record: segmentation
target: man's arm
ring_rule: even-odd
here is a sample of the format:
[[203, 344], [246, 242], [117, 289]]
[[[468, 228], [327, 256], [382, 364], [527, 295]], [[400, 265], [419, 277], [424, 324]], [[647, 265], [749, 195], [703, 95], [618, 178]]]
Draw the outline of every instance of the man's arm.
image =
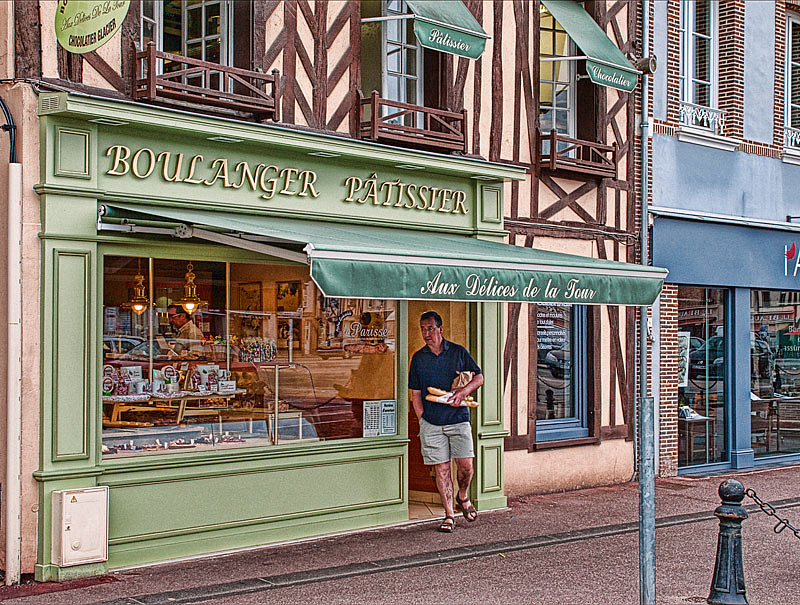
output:
[[484, 379], [482, 374], [476, 374], [465, 386], [455, 390], [449, 402], [450, 406], [461, 406], [464, 399], [473, 392], [483, 385]]
[[411, 390], [412, 396], [412, 405], [415, 413], [418, 419], [421, 419], [423, 414], [424, 409], [423, 404], [422, 398], [422, 394], [420, 390]]

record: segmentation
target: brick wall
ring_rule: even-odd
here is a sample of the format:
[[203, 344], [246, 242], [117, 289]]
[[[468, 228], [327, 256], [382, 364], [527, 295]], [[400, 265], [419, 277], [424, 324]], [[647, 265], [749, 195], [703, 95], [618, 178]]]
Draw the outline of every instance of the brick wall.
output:
[[744, 88], [744, 40], [745, 6], [744, 0], [728, 0], [719, 3], [718, 48], [718, 78], [719, 88], [718, 92], [719, 108], [726, 111], [724, 132], [725, 136], [737, 139], [741, 139], [743, 135], [743, 105], [742, 101]]
[[660, 354], [661, 359], [660, 368], [659, 439], [659, 475], [664, 477], [677, 475], [678, 459], [677, 411], [678, 407], [678, 352], [677, 343], [678, 321], [678, 286], [674, 284], [664, 284], [660, 298], [660, 337], [661, 341]]
[[[783, 152], [785, 65], [785, 45], [787, 12], [800, 18], [800, 0], [776, 0], [774, 69], [773, 140], [770, 144], [743, 139], [744, 54], [745, 0], [726, 0], [718, 4], [718, 107], [726, 112], [724, 135], [740, 141], [737, 151], [779, 159]], [[653, 133], [676, 137], [680, 120], [680, 22], [681, 0], [667, 0], [667, 19], [668, 29], [666, 65], [668, 98], [666, 120], [653, 122]]]

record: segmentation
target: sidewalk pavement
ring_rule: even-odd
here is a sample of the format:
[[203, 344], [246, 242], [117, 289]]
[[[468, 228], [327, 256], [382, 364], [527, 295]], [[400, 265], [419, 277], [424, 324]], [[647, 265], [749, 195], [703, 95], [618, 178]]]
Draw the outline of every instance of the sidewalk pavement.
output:
[[[436, 532], [437, 520], [339, 535], [211, 557], [120, 571], [103, 578], [54, 584], [0, 588], [0, 599], [11, 605], [112, 603], [122, 605], [169, 603], [459, 603], [638, 603], [638, 490], [635, 482], [565, 493], [522, 497], [511, 500], [507, 509], [482, 513], [472, 525], [459, 516], [454, 534]], [[659, 604], [678, 605], [706, 602], [714, 566], [718, 523], [712, 512], [720, 502], [716, 489], [724, 479], [734, 477], [756, 492], [761, 499], [776, 505], [778, 515], [800, 528], [800, 465], [704, 477], [688, 476], [656, 480], [657, 595]], [[749, 604], [800, 604], [800, 540], [789, 530], [777, 535], [772, 529], [775, 523], [745, 498], [750, 517], [743, 525], [744, 565]]]

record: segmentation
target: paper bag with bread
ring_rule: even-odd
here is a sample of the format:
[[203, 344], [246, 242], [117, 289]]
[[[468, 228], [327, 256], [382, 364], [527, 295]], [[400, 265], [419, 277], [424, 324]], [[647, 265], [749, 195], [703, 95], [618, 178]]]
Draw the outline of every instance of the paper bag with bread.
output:
[[[451, 391], [446, 391], [433, 387], [428, 387], [429, 394], [425, 396], [427, 401], [449, 404], [453, 391], [466, 385], [473, 379], [474, 373], [470, 371], [463, 371], [458, 373], [451, 386]], [[461, 405], [471, 407], [478, 407], [478, 404], [471, 395], [465, 398]]]

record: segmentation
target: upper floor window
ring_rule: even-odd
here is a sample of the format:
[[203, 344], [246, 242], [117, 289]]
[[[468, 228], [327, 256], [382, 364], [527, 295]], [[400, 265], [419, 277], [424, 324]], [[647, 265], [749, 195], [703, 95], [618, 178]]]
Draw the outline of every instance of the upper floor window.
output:
[[680, 6], [680, 67], [679, 80], [680, 84], [681, 120], [684, 124], [712, 129], [721, 132], [724, 119], [722, 112], [717, 111], [717, 77], [718, 5], [715, 0], [684, 0]]
[[403, 0], [390, 0], [384, 5], [385, 16], [397, 18], [387, 20], [383, 33], [383, 51], [381, 55], [385, 62], [382, 75], [384, 98], [396, 101], [417, 105], [423, 105], [423, 87], [420, 78], [422, 71], [422, 50], [413, 30], [413, 20], [401, 17], [410, 14]]
[[[159, 51], [224, 65], [231, 65], [232, 49], [232, 22], [233, 10], [232, 3], [228, 0], [143, 0], [142, 5], [141, 33], [142, 47], [153, 41]], [[163, 72], [169, 72], [182, 68], [178, 62], [165, 61], [161, 67]]]
[[[423, 51], [414, 32], [412, 15], [403, 0], [389, 0], [387, 1], [367, 1], [362, 4], [362, 17], [369, 19], [376, 17], [380, 20], [369, 21], [362, 24], [362, 87], [367, 94], [374, 90], [378, 91], [382, 99], [419, 106], [425, 105], [423, 93]], [[414, 126], [417, 118], [412, 112], [392, 121], [401, 122], [408, 126]], [[385, 116], [399, 112], [396, 107], [384, 105], [381, 114]]]
[[564, 29], [553, 17], [549, 11], [543, 7], [540, 16], [540, 77], [539, 90], [540, 124], [542, 132], [549, 132], [553, 130], [568, 137], [573, 137], [575, 133], [576, 111], [576, 62], [570, 59], [576, 55], [573, 43]]

